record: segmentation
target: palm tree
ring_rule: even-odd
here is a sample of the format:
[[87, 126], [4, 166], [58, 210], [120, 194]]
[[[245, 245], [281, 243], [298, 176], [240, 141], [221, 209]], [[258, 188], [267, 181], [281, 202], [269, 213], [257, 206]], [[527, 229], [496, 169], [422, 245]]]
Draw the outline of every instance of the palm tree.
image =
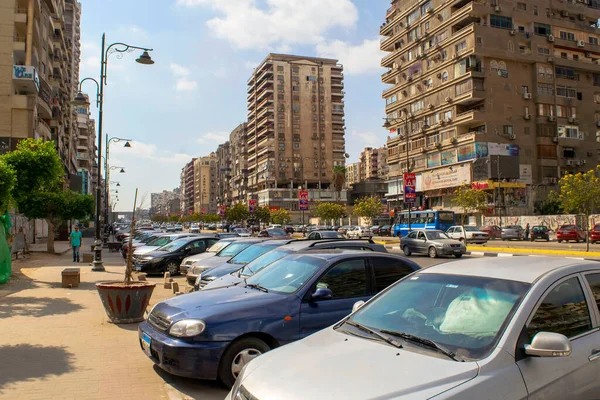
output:
[[338, 194], [338, 201], [340, 201], [341, 196], [341, 192], [346, 182], [346, 170], [345, 166], [341, 165], [337, 165], [333, 167], [333, 183], [334, 187]]

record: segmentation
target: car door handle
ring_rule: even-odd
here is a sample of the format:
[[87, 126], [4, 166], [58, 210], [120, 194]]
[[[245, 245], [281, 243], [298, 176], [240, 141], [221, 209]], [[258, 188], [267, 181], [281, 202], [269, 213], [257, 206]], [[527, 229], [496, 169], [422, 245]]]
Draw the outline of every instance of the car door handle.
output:
[[600, 350], [596, 350], [595, 348], [592, 353], [588, 358], [588, 359], [590, 362], [594, 361], [598, 359], [600, 359]]

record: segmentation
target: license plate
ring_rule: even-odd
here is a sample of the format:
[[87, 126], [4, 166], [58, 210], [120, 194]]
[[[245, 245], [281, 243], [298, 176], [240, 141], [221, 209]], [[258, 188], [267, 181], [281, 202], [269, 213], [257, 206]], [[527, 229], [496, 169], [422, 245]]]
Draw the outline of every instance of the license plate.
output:
[[454, 250], [454, 253], [461, 253], [461, 251], [459, 250]]
[[142, 333], [142, 346], [146, 354], [150, 357], [151, 357], [151, 349], [150, 351], [151, 345], [151, 337], [148, 337], [150, 336], [143, 332]]
[[140, 265], [136, 265], [136, 267], [135, 267], [137, 271], [141, 271], [142, 270], [142, 266]]

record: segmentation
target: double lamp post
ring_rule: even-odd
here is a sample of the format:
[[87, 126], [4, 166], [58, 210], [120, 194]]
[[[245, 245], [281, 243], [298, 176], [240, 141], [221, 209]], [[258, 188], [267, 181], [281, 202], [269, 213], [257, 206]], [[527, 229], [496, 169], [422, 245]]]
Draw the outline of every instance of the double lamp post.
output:
[[[81, 80], [79, 87], [79, 91], [73, 102], [76, 105], [89, 105], [88, 99], [82, 91], [82, 84], [88, 80], [95, 82], [97, 90], [96, 97], [96, 105], [98, 109], [98, 150], [96, 197], [95, 220], [95, 244], [94, 251], [95, 253], [92, 271], [105, 271], [102, 260], [102, 244], [101, 221], [100, 217], [102, 192], [101, 193], [102, 167], [101, 157], [102, 155], [102, 138], [103, 116], [104, 87], [106, 83], [108, 59], [111, 54], [117, 53], [117, 58], [122, 58], [123, 54], [131, 52], [135, 50], [141, 50], [142, 54], [135, 61], [145, 65], [155, 64], [148, 53], [154, 49], [129, 45], [124, 43], [116, 42], [107, 46], [105, 42], [105, 33], [102, 36], [100, 82], [93, 78], [85, 78]], [[109, 186], [108, 182], [104, 182], [106, 186]]]

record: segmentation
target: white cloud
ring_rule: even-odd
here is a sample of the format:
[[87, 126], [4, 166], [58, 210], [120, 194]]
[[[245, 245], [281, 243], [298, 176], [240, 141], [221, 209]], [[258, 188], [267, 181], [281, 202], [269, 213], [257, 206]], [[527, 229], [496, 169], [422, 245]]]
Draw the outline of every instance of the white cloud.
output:
[[205, 5], [209, 6], [222, 15], [208, 21], [207, 25], [215, 36], [228, 41], [235, 47], [245, 49], [274, 49], [289, 50], [292, 44], [315, 44], [323, 41], [326, 34], [333, 28], [354, 28], [358, 20], [358, 10], [351, 0], [305, 0], [301, 1], [279, 0], [265, 0], [265, 7], [259, 7], [256, 0], [177, 0], [177, 4], [187, 7]]
[[170, 63], [170, 69], [173, 74], [177, 76], [187, 76], [189, 75], [191, 71], [187, 68], [178, 64], [174, 63]]
[[371, 132], [357, 132], [355, 131], [351, 133], [352, 137], [356, 138], [356, 143], [359, 142], [361, 147], [380, 147], [384, 141], [382, 137], [375, 134]]
[[204, 145], [208, 144], [216, 146], [229, 140], [229, 133], [225, 132], [210, 132], [200, 136], [196, 141], [198, 143]]
[[170, 63], [170, 69], [173, 74], [176, 78], [175, 88], [177, 92], [188, 92], [193, 91], [197, 88], [198, 84], [195, 80], [189, 78], [191, 71], [190, 69], [175, 63]]
[[193, 158], [193, 156], [185, 153], [179, 153], [163, 150], [159, 150], [158, 146], [154, 144], [150, 144], [137, 141], [130, 142], [131, 147], [126, 148], [117, 144], [111, 144], [110, 164], [117, 164], [125, 166], [130, 165], [134, 165], [135, 161], [141, 159], [147, 160], [150, 159], [154, 161], [171, 164], [171, 163], [180, 164], [183, 162], [187, 162]]
[[344, 72], [350, 75], [355, 75], [367, 73], [382, 73], [380, 63], [385, 54], [380, 48], [380, 42], [377, 38], [373, 40], [364, 40], [362, 44], [354, 46], [346, 42], [337, 40], [326, 43], [319, 43], [316, 48], [318, 56], [338, 59], [340, 63], [344, 65]]
[[254, 69], [258, 66], [260, 62], [251, 61], [248, 61], [244, 62], [244, 67], [247, 69]]

